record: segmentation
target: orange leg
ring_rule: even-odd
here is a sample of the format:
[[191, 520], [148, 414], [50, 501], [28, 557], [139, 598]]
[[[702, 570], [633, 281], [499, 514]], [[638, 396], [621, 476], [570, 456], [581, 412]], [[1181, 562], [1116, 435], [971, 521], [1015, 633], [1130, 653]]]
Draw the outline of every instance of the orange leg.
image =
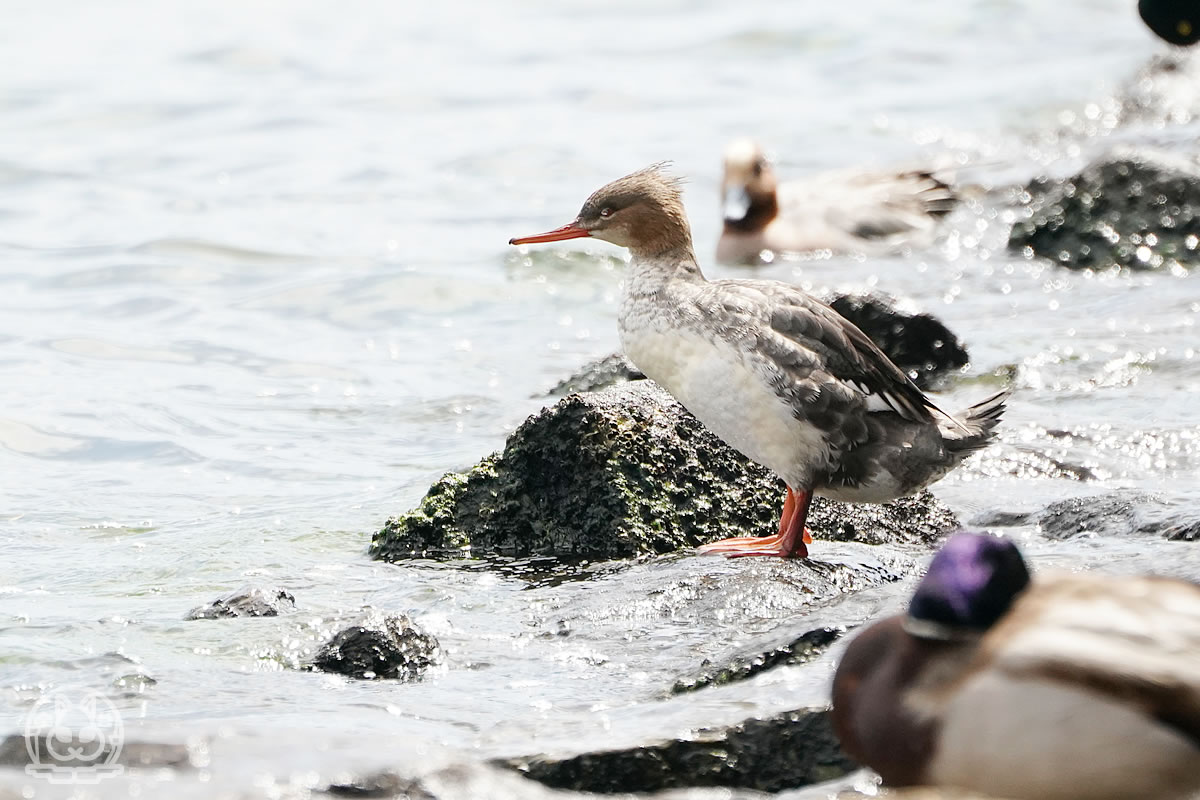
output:
[[805, 524], [812, 496], [810, 491], [795, 491], [788, 487], [778, 533], [772, 536], [760, 537], [742, 537], [723, 540], [699, 547], [699, 553], [719, 553], [729, 557], [752, 556], [775, 556], [787, 558], [804, 558], [808, 556], [806, 544], [811, 543], [812, 538]]
[[[795, 495], [790, 487], [787, 487], [784, 505], [778, 528], [778, 536], [783, 536], [787, 529], [795, 510]], [[718, 543], [726, 545], [733, 542], [757, 543], [768, 537], [736, 537], [722, 540]], [[805, 531], [806, 542], [811, 543], [811, 539]], [[700, 547], [701, 551], [712, 545], [705, 545]]]
[[795, 494], [789, 486], [786, 492], [782, 515], [779, 523], [778, 536], [784, 535], [788, 527], [795, 512]]

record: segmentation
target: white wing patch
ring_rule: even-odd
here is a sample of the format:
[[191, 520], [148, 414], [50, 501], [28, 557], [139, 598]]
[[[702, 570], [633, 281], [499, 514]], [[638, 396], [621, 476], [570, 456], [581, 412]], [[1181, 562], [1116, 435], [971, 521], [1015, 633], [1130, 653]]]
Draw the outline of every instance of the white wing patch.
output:
[[[925, 415], [923, 411], [917, 408], [903, 396], [885, 391], [873, 391], [862, 382], [851, 380], [850, 384], [865, 396], [867, 410], [873, 412], [894, 412], [908, 420], [916, 422], [924, 421]], [[929, 407], [951, 420], [957, 422], [953, 417], [930, 404]]]

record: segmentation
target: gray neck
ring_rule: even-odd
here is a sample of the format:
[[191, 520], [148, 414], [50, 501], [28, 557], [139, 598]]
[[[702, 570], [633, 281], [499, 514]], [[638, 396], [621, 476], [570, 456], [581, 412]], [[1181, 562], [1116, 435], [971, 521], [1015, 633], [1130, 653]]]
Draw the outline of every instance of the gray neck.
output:
[[627, 277], [627, 284], [651, 284], [678, 279], [700, 281], [705, 281], [689, 242], [687, 244], [660, 252], [650, 253], [638, 250], [631, 252], [633, 256]]

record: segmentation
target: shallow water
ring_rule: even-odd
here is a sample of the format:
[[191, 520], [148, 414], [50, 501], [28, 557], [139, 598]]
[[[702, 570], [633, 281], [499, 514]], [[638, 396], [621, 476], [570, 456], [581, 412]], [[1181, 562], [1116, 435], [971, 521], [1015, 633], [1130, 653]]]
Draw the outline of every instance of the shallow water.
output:
[[[65, 686], [102, 690], [119, 705], [131, 740], [186, 742], [210, 751], [210, 765], [170, 779], [145, 773], [92, 790], [118, 797], [135, 790], [197, 796], [300, 793], [344, 770], [628, 744], [823, 700], [830, 661], [668, 701], [663, 694], [677, 677], [758, 637], [868, 617], [899, 602], [904, 584], [862, 594], [829, 611], [807, 608], [791, 565], [669, 556], [553, 586], [481, 569], [372, 564], [364, 552], [385, 516], [411, 508], [437, 474], [474, 463], [545, 402], [540, 393], [590, 358], [616, 349], [614, 316], [623, 260], [605, 244], [517, 250], [506, 239], [567, 222], [588, 193], [610, 178], [667, 157], [690, 179], [687, 195], [698, 251], [707, 262], [716, 240], [719, 155], [726, 140], [749, 132], [776, 149], [783, 173], [860, 164], [943, 162], [986, 189], [952, 217], [945, 237], [930, 251], [866, 261], [845, 257], [775, 263], [752, 274], [836, 289], [880, 288], [937, 315], [969, 344], [974, 362], [946, 402], [965, 405], [1006, 373], [1017, 377], [1000, 453], [1030, 448], [1094, 470], [1099, 483], [1013, 477], [988, 455], [936, 487], [965, 518], [986, 510], [1035, 510], [1063, 496], [1131, 487], [1160, 491], [1191, 510], [1200, 507], [1200, 435], [1191, 394], [1200, 387], [1200, 290], [1188, 274], [1076, 274], [1006, 254], [1008, 185], [1046, 168], [1062, 175], [1114, 141], [1189, 142], [1194, 125], [1117, 124], [1110, 97], [1160, 46], [1118, 0], [884, 2], [808, 9], [770, 2], [448, 3], [409, 8], [381, 2], [168, 5], [63, 2], [10, 3], [0, 37], [10, 68], [0, 71], [0, 528], [0, 734], [18, 733], [37, 698]], [[357, 682], [295, 670], [331, 632], [369, 608], [411, 614], [447, 648], [447, 666], [419, 685]], [[1195, 549], [1147, 537], [1050, 543], [1026, 527], [1013, 531], [1040, 564], [1200, 573]], [[283, 586], [296, 595], [298, 612], [274, 619], [183, 622], [186, 611], [249, 582]], [[768, 597], [723, 594], [722, 577], [751, 569], [777, 578]], [[50, 796], [60, 790], [5, 768], [0, 785]], [[875, 559], [867, 547], [822, 543], [821, 559]], [[712, 266], [714, 277], [747, 272]]]

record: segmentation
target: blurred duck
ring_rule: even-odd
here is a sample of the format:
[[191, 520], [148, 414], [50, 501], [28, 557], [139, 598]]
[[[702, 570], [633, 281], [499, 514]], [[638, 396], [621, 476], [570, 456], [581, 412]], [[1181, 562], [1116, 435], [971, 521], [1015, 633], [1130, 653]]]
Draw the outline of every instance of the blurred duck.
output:
[[829, 250], [843, 252], [884, 252], [930, 238], [938, 220], [950, 212], [958, 199], [950, 187], [927, 171], [873, 172], [842, 171], [811, 176], [802, 182], [779, 183], [773, 167], [758, 144], [748, 139], [737, 139], [725, 150], [723, 193], [724, 227], [717, 246], [717, 260], [726, 263], [754, 263], [773, 254]]
[[851, 643], [838, 667], [833, 686], [833, 723], [847, 753], [876, 770], [887, 784], [952, 786], [1018, 800], [1161, 798], [1187, 797], [1200, 790], [1200, 585], [1176, 579], [1070, 574], [1032, 581], [1017, 548], [1008, 540], [966, 531], [953, 536], [933, 560], [906, 613], [872, 625]]
[[1140, 0], [1138, 4], [1139, 14], [1148, 27], [1162, 39], [1174, 45], [1189, 46], [1200, 40], [1200, 0]]

